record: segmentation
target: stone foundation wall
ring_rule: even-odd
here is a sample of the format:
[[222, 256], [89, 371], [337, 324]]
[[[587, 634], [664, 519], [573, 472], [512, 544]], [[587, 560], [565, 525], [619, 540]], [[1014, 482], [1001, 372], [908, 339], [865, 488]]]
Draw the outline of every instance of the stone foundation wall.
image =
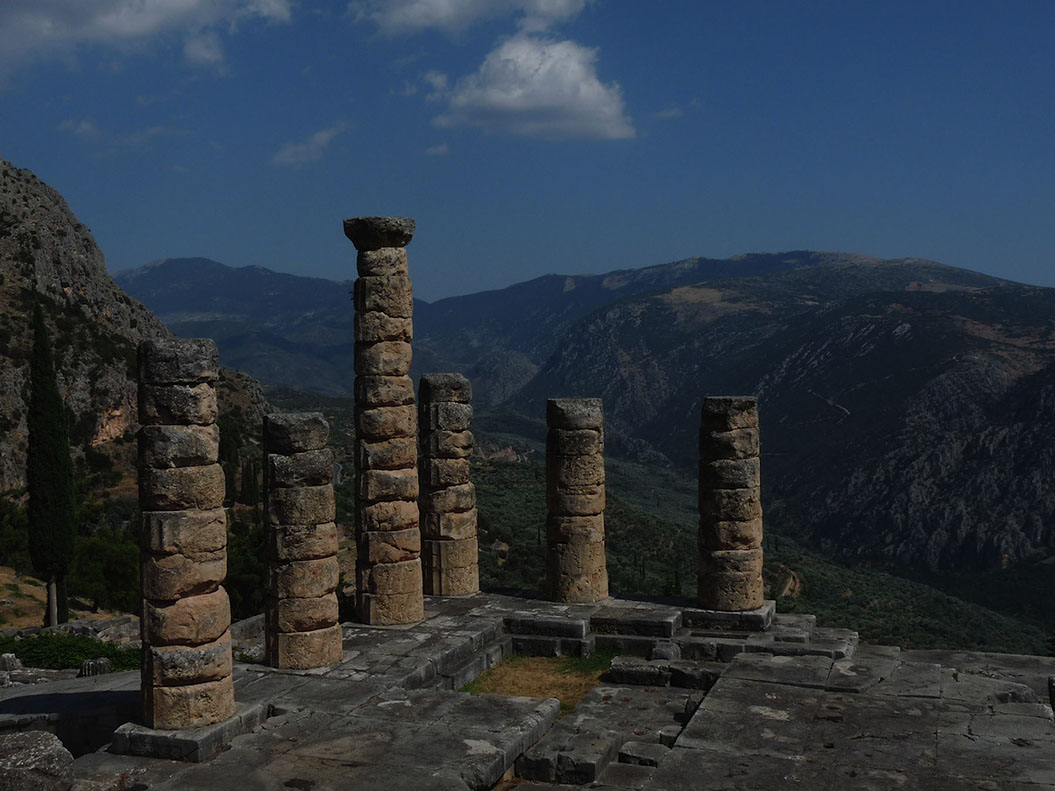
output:
[[712, 610], [735, 611], [751, 610], [762, 606], [764, 599], [762, 575], [763, 553], [762, 547], [763, 525], [760, 492], [759, 429], [757, 398], [752, 397], [716, 397], [704, 399], [702, 409], [700, 439], [699, 507], [700, 513], [698, 599], [701, 607]]
[[326, 446], [330, 427], [319, 413], [269, 414], [264, 420], [265, 476], [265, 506], [268, 524], [268, 573], [269, 585], [265, 623], [265, 651], [267, 663], [276, 668], [307, 669], [335, 664], [342, 659], [342, 639], [336, 590], [339, 583], [338, 546], [333, 479], [333, 454]]
[[144, 343], [139, 349], [139, 498], [141, 514], [143, 614], [141, 619], [142, 649], [142, 723], [156, 729], [187, 729], [211, 724], [231, 717], [234, 712], [229, 599], [221, 583], [226, 575], [226, 517], [222, 506], [225, 494], [224, 474], [218, 462], [219, 437], [215, 383], [218, 377], [218, 352], [212, 341], [173, 339]]
[[547, 420], [548, 426], [546, 463], [547, 505], [547, 594], [552, 600], [573, 603], [595, 602], [608, 597], [608, 579], [606, 566], [604, 520], [605, 498], [605, 473], [603, 451], [603, 417], [601, 399], [550, 399], [547, 403]]
[[357, 556], [357, 612], [362, 623], [384, 625], [413, 623], [424, 619], [418, 502], [417, 423], [413, 382], [410, 377], [413, 302], [405, 246], [413, 237], [413, 219], [369, 217], [346, 219], [343, 230], [358, 250], [357, 263], [358, 278], [354, 284], [355, 322], [355, 417], [357, 437], [356, 484], [358, 503], [356, 516]]
[[422, 375], [419, 389], [420, 475], [422, 494], [420, 502], [423, 535], [422, 560], [425, 594], [448, 596], [470, 595], [479, 591], [476, 494], [470, 479], [470, 456], [473, 448], [471, 390], [470, 381], [458, 373]]

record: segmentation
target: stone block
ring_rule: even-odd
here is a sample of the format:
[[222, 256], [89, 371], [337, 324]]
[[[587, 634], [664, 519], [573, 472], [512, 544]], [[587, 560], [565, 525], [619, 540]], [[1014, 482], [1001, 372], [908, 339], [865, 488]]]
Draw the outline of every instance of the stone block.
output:
[[478, 565], [478, 550], [477, 537], [473, 536], [462, 540], [426, 540], [422, 545], [422, 563], [430, 568], [451, 569]]
[[619, 749], [618, 758], [619, 763], [654, 767], [658, 766], [669, 754], [671, 748], [652, 742], [628, 741]]
[[143, 549], [156, 554], [181, 554], [190, 556], [225, 550], [227, 543], [227, 524], [226, 513], [223, 508], [206, 510], [160, 511], [143, 511], [141, 518], [141, 536]]
[[217, 463], [219, 446], [219, 429], [215, 423], [207, 426], [193, 425], [148, 425], [141, 427], [138, 436], [139, 464], [143, 467], [164, 468], [211, 465]]
[[357, 536], [358, 556], [366, 564], [395, 563], [410, 560], [420, 557], [421, 551], [421, 534], [418, 528], [404, 530], [382, 531], [364, 531]]
[[548, 454], [546, 458], [547, 479], [559, 487], [570, 487], [596, 485], [603, 484], [605, 480], [605, 466], [603, 454], [583, 455], [564, 455]]
[[475, 508], [476, 504], [475, 486], [471, 483], [457, 485], [425, 493], [421, 500], [422, 510], [430, 513], [449, 512], [464, 512]]
[[420, 593], [422, 589], [422, 575], [420, 559], [414, 559], [395, 563], [367, 566], [360, 562], [357, 566], [357, 590], [367, 593], [392, 595]]
[[422, 472], [424, 479], [423, 484], [428, 487], [437, 489], [445, 487], [455, 486], [469, 483], [471, 475], [471, 466], [468, 459], [428, 459], [422, 463]]
[[701, 410], [701, 430], [722, 432], [745, 428], [758, 428], [758, 398], [750, 396], [725, 396], [723, 397], [708, 397], [704, 399]]
[[584, 544], [591, 544], [604, 541], [605, 536], [604, 515], [600, 514], [585, 516], [564, 516], [551, 514], [547, 518], [547, 542], [553, 544], [565, 544], [569, 543]]
[[700, 576], [711, 573], [753, 573], [761, 575], [763, 563], [763, 552], [761, 548], [746, 550], [712, 550], [700, 552]]
[[474, 441], [473, 434], [469, 431], [454, 432], [438, 430], [428, 432], [425, 438], [426, 448], [426, 454], [431, 458], [450, 458], [454, 459], [467, 458], [471, 455]]
[[675, 687], [702, 690], [709, 690], [719, 678], [727, 666], [725, 663], [716, 663], [686, 660], [676, 660], [670, 662], [670, 685]]
[[144, 702], [144, 720], [148, 727], [167, 730], [182, 730], [201, 727], [222, 721], [232, 716], [235, 712], [233, 683], [231, 676], [220, 680], [188, 685], [165, 687], [158, 686], [145, 688], [143, 692]]
[[358, 530], [365, 531], [375, 531], [404, 530], [419, 527], [419, 509], [417, 501], [389, 501], [365, 505], [360, 504], [358, 511]]
[[336, 509], [333, 485], [328, 484], [321, 486], [307, 486], [282, 489], [278, 488], [268, 491], [266, 507], [268, 523], [274, 525], [305, 525], [322, 524], [335, 521]]
[[463, 567], [447, 568], [423, 563], [423, 590], [426, 595], [439, 596], [465, 596], [474, 594], [479, 591], [479, 573], [477, 564]]
[[91, 677], [110, 674], [112, 671], [112, 663], [110, 659], [105, 657], [94, 658], [83, 661], [77, 675], [78, 678]]
[[402, 376], [408, 374], [412, 358], [412, 348], [410, 343], [403, 341], [383, 341], [375, 343], [356, 342], [354, 353], [354, 368], [357, 375], [384, 376]]
[[471, 426], [473, 414], [473, 407], [467, 403], [439, 402], [429, 402], [422, 400], [420, 407], [420, 418], [422, 430], [442, 430], [458, 432], [468, 430]]
[[174, 601], [182, 597], [214, 592], [226, 576], [227, 566], [227, 555], [225, 549], [213, 552], [157, 555], [150, 553], [142, 553], [142, 585], [144, 598], [158, 602]]
[[764, 587], [761, 575], [755, 572], [712, 572], [700, 574], [698, 580], [698, 599], [702, 608], [735, 612], [757, 609], [762, 606], [764, 601]]
[[203, 466], [168, 468], [164, 469], [142, 468], [139, 472], [139, 500], [141, 508], [147, 511], [181, 511], [193, 509], [209, 510], [222, 507], [225, 494], [225, 481], [223, 471], [219, 464]]
[[73, 756], [63, 745], [62, 741], [52, 733], [41, 730], [31, 730], [24, 732], [6, 732], [0, 735], [0, 791], [69, 791], [74, 781]]
[[217, 422], [218, 410], [215, 387], [210, 383], [202, 383], [197, 385], [160, 385], [140, 384], [138, 392], [138, 412], [139, 422], [143, 425], [209, 425]]
[[399, 276], [407, 277], [408, 273], [407, 254], [404, 248], [392, 246], [386, 246], [378, 249], [368, 250], [360, 250], [357, 256], [357, 272], [360, 277], [367, 277], [376, 276], [380, 277]]
[[598, 398], [555, 398], [547, 400], [547, 425], [551, 428], [571, 430], [590, 429], [600, 430], [603, 425], [602, 400]]
[[361, 501], [366, 502], [395, 501], [408, 501], [417, 499], [419, 494], [418, 475], [418, 470], [412, 467], [408, 469], [390, 470], [378, 470], [368, 469], [358, 471], [358, 495]]
[[753, 550], [761, 547], [763, 538], [763, 520], [759, 518], [748, 521], [723, 521], [713, 522], [701, 519], [699, 534], [699, 546], [703, 551], [722, 550]]
[[547, 434], [546, 454], [557, 455], [584, 455], [603, 454], [604, 446], [604, 435], [602, 430], [587, 429], [581, 430], [566, 430], [550, 428]]
[[710, 489], [701, 487], [699, 507], [701, 519], [713, 522], [724, 521], [736, 521], [741, 522], [763, 518], [759, 487], [740, 489]]
[[755, 458], [706, 461], [700, 463], [700, 489], [751, 489], [760, 487], [760, 467], [759, 458]]
[[[109, 751], [115, 754], [145, 756], [153, 758], [198, 763], [208, 760], [228, 747], [235, 737], [249, 733], [261, 725], [268, 717], [268, 705], [263, 703], [248, 704], [238, 703], [232, 716], [213, 724], [188, 730], [157, 730], [134, 723], [125, 723], [114, 731]], [[114, 787], [107, 783], [104, 791], [113, 791]], [[87, 787], [76, 791], [90, 791]], [[103, 785], [96, 791], [103, 791]]]
[[338, 601], [336, 593], [330, 593], [322, 596], [309, 598], [286, 598], [270, 601], [268, 605], [268, 631], [278, 633], [305, 632], [328, 628], [338, 623]]
[[302, 561], [326, 558], [337, 554], [339, 550], [339, 538], [337, 525], [333, 522], [314, 525], [272, 525], [268, 527], [269, 547], [269, 555], [271, 559], [283, 563], [293, 561]]
[[588, 485], [571, 487], [558, 487], [547, 482], [547, 505], [549, 513], [553, 515], [582, 516], [596, 515], [604, 512], [606, 501], [605, 484]]
[[418, 460], [418, 453], [416, 437], [400, 437], [376, 442], [357, 441], [358, 459], [358, 469], [363, 470], [379, 470], [408, 469], [416, 467]]
[[188, 596], [170, 603], [158, 603], [148, 599], [143, 602], [142, 634], [144, 642], [152, 646], [189, 645], [197, 646], [218, 640], [229, 628], [231, 619], [229, 598], [225, 590], [221, 587], [210, 593]]
[[738, 459], [755, 457], [759, 455], [760, 449], [758, 428], [744, 428], [728, 431], [701, 431], [699, 442], [699, 452], [701, 460]]
[[412, 240], [416, 225], [412, 218], [402, 217], [357, 217], [345, 219], [343, 225], [345, 234], [360, 252], [396, 247], [404, 247]]
[[547, 568], [559, 573], [573, 576], [594, 574], [606, 566], [605, 545], [603, 541], [589, 543], [550, 544], [547, 548]]
[[400, 594], [378, 594], [362, 592], [357, 593], [357, 614], [362, 623], [373, 625], [393, 625], [417, 623], [424, 619], [424, 601], [420, 591]]
[[520, 616], [515, 615], [504, 618], [504, 625], [507, 631], [514, 635], [533, 635], [553, 637], [564, 637], [578, 639], [585, 639], [590, 631], [588, 622], [584, 618], [564, 617], [552, 615], [532, 616]]
[[363, 408], [370, 408], [413, 404], [415, 400], [413, 381], [409, 376], [357, 376], [354, 385], [356, 403]]
[[399, 406], [385, 406], [357, 411], [357, 424], [360, 439], [370, 443], [398, 438], [412, 438], [416, 436], [417, 428], [417, 415], [415, 407], [411, 404]]
[[454, 373], [422, 374], [420, 381], [419, 395], [422, 401], [466, 403], [471, 403], [472, 399], [471, 381], [461, 374]]
[[295, 598], [313, 598], [327, 595], [335, 591], [339, 582], [339, 564], [336, 556], [312, 560], [298, 561], [269, 567], [269, 590], [276, 599]]
[[428, 513], [422, 514], [421, 520], [422, 536], [427, 539], [434, 540], [442, 539], [451, 540], [465, 539], [477, 536], [477, 511], [475, 508], [464, 512]]
[[353, 294], [354, 307], [357, 312], [368, 312], [377, 311], [396, 318], [411, 318], [413, 314], [413, 299], [410, 279], [404, 276], [370, 276], [358, 278], [354, 283]]
[[546, 564], [547, 593], [552, 600], [569, 603], [584, 603], [600, 601], [608, 596], [608, 581], [603, 542], [591, 544], [552, 544], [547, 547]]
[[354, 327], [355, 337], [358, 342], [370, 344], [392, 341], [410, 343], [413, 338], [413, 322], [411, 318], [394, 317], [377, 311], [359, 312], [355, 314]]
[[211, 339], [186, 339], [173, 337], [142, 342], [139, 347], [139, 381], [151, 384], [167, 385], [174, 384], [192, 384], [217, 381], [219, 371], [219, 358], [217, 346]]
[[265, 415], [263, 427], [264, 444], [269, 453], [291, 454], [324, 449], [329, 437], [330, 427], [322, 414], [317, 412], [276, 412]]
[[341, 626], [335, 625], [320, 629], [287, 633], [275, 632], [267, 634], [265, 651], [269, 666], [284, 669], [307, 669], [330, 666], [339, 662], [343, 659]]
[[318, 486], [332, 483], [334, 474], [334, 460], [332, 451], [328, 448], [290, 454], [268, 453], [266, 457], [266, 469], [267, 483], [270, 488], [284, 488], [304, 486]]
[[176, 686], [220, 680], [231, 675], [233, 670], [231, 637], [229, 631], [225, 632], [214, 641], [195, 646], [178, 645], [166, 646], [145, 645], [143, 651], [144, 662], [142, 676], [144, 686]]

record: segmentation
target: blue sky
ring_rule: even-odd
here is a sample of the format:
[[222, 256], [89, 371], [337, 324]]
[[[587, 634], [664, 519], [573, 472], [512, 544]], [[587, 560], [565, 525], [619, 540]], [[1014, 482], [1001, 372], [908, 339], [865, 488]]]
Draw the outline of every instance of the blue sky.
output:
[[354, 250], [340, 230], [343, 217], [366, 214], [413, 215], [419, 228], [409, 250], [416, 295], [429, 299], [507, 285], [549, 272], [580, 273], [650, 265], [692, 256], [810, 248], [930, 258], [1027, 282], [1055, 284], [1055, 1], [862, 1], [418, 0], [319, 2], [280, 0], [5, 0], [0, 5], [0, 155], [56, 186], [95, 235], [113, 270], [163, 257], [192, 256], [339, 279], [354, 277]]

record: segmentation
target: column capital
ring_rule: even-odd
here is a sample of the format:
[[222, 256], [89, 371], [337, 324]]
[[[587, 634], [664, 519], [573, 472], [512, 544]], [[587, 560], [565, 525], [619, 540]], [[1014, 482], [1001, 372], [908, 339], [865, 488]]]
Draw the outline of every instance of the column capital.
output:
[[411, 240], [415, 231], [415, 221], [408, 217], [378, 217], [358, 217], [345, 219], [343, 225], [345, 234], [352, 242], [358, 251], [369, 251], [389, 247], [405, 247]]

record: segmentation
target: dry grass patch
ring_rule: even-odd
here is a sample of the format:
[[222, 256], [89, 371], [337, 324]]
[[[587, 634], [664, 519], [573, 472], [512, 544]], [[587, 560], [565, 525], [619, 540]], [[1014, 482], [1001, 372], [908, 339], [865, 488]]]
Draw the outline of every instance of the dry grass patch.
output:
[[556, 698], [560, 701], [561, 715], [570, 712], [589, 691], [598, 685], [602, 675], [609, 670], [613, 654], [605, 653], [597, 653], [585, 658], [567, 657], [526, 657], [515, 655], [493, 668], [486, 671], [474, 681], [464, 686], [461, 690], [474, 694], [495, 694], [541, 698]]

